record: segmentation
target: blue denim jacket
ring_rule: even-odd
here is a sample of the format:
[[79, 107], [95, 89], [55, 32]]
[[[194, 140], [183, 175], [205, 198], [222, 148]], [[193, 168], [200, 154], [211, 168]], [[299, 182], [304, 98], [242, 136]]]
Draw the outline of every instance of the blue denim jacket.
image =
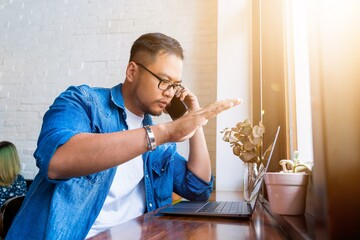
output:
[[[102, 88], [94, 88], [84, 85], [77, 87], [70, 87], [58, 97], [46, 113], [43, 120], [43, 124], [38, 141], [38, 146], [34, 154], [39, 171], [30, 188], [22, 206], [9, 231], [6, 239], [84, 239], [100, 211], [107, 195], [115, 173], [116, 167], [91, 175], [63, 180], [50, 180], [47, 175], [49, 162], [56, 149], [65, 143], [73, 136], [82, 132], [107, 133], [127, 130], [126, 117], [123, 98], [121, 93], [122, 83], [110, 89]], [[187, 169], [186, 159], [177, 153], [175, 142], [158, 146], [155, 151], [143, 153], [146, 200], [147, 211], [151, 211], [157, 208], [172, 203], [172, 191], [190, 200], [207, 200], [212, 190], [213, 179], [209, 182], [204, 182]], [[150, 115], [145, 115], [143, 123], [151, 125], [152, 121]]]

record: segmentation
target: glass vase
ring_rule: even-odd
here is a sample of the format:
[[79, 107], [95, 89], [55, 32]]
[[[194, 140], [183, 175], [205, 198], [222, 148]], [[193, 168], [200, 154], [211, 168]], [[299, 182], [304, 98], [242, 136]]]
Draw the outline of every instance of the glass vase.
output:
[[243, 184], [243, 188], [244, 200], [250, 202], [252, 197], [252, 192], [253, 192], [256, 179], [257, 175], [256, 167], [256, 163], [245, 163], [244, 172]]

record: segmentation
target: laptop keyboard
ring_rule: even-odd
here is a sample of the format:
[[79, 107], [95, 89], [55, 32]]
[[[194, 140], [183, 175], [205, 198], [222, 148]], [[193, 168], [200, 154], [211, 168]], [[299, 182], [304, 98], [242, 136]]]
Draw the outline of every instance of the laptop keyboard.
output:
[[243, 210], [244, 205], [243, 202], [228, 202], [217, 201], [213, 202], [209, 202], [197, 211], [199, 212], [203, 212], [203, 213], [207, 212], [222, 213], [233, 213], [242, 212]]

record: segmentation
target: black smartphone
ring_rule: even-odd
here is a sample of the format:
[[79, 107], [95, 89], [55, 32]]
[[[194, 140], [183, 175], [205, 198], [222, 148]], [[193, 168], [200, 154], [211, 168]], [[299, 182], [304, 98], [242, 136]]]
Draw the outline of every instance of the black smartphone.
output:
[[166, 108], [166, 110], [172, 119], [175, 120], [183, 116], [187, 111], [188, 110], [186, 106], [183, 101], [182, 101], [178, 98], [174, 96], [170, 103]]

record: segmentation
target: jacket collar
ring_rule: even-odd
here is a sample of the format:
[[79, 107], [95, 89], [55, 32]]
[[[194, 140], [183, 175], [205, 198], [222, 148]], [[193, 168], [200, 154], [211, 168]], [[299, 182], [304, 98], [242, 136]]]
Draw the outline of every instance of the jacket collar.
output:
[[[116, 106], [120, 108], [125, 115], [126, 116], [125, 112], [125, 108], [124, 101], [122, 93], [122, 88], [123, 84], [121, 83], [111, 88], [111, 100]], [[145, 125], [152, 125], [152, 120], [150, 115], [145, 113], [143, 123]]]

